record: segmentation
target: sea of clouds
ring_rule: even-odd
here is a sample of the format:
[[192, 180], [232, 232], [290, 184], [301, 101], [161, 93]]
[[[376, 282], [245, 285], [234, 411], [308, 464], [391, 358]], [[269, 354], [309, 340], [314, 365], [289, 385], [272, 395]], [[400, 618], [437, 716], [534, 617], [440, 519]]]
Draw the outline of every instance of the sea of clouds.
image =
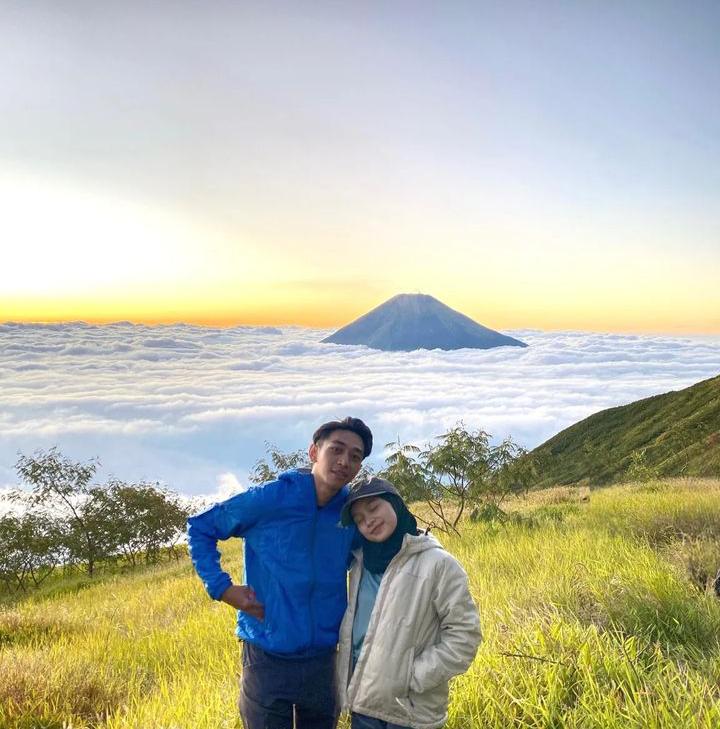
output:
[[16, 457], [56, 445], [74, 460], [100, 459], [98, 478], [157, 481], [187, 495], [226, 496], [246, 484], [249, 470], [270, 442], [287, 451], [306, 446], [318, 423], [350, 414], [364, 419], [374, 431], [376, 446], [370, 465], [382, 464], [383, 444], [397, 440], [424, 444], [460, 420], [472, 428], [482, 428], [498, 439], [509, 435], [530, 449], [559, 431], [596, 411], [695, 383], [720, 372], [720, 337], [649, 336], [522, 330], [506, 332], [528, 343], [528, 348], [505, 347], [489, 350], [382, 352], [363, 347], [320, 344], [328, 331], [295, 327], [218, 329], [187, 325], [147, 326], [122, 323], [100, 326], [75, 323], [48, 325], [7, 323], [0, 326], [0, 489], [17, 485]]

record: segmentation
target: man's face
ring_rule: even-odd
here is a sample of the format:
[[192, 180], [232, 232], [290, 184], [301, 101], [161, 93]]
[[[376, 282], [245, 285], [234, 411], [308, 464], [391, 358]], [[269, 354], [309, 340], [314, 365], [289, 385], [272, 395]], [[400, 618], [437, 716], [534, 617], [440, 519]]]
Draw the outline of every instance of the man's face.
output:
[[364, 447], [362, 439], [355, 432], [344, 430], [334, 430], [321, 443], [311, 445], [309, 449], [309, 456], [312, 463], [312, 472], [316, 482], [332, 491], [338, 491], [355, 477], [360, 469], [364, 455]]

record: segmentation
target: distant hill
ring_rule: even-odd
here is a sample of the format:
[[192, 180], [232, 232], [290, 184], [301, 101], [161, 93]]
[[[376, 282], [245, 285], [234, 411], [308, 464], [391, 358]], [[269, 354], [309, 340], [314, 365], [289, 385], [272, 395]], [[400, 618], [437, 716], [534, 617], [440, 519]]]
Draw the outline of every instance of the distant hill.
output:
[[632, 452], [644, 449], [646, 465], [657, 469], [661, 476], [720, 476], [720, 376], [697, 383], [683, 390], [670, 392], [599, 412], [562, 431], [535, 449], [534, 454], [547, 457], [542, 485], [574, 483], [588, 478], [591, 483], [604, 484], [621, 480], [628, 468]]
[[465, 348], [487, 349], [502, 346], [514, 346], [527, 347], [525, 343], [483, 326], [447, 306], [432, 296], [420, 294], [399, 294], [322, 340], [327, 343], [351, 345], [364, 345], [375, 349], [389, 351], [411, 351], [419, 349], [434, 349], [451, 350]]

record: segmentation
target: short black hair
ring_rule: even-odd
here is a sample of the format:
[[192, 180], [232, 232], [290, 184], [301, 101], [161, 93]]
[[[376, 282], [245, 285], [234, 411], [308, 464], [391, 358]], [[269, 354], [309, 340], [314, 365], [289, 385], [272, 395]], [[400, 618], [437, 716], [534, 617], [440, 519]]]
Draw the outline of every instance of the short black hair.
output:
[[340, 420], [336, 420], [327, 422], [318, 427], [314, 433], [312, 439], [314, 444], [318, 444], [327, 438], [333, 431], [340, 430], [344, 430], [352, 432], [359, 436], [363, 443], [364, 453], [363, 458], [369, 456], [372, 450], [373, 442], [373, 438], [371, 430], [361, 419], [348, 416]]

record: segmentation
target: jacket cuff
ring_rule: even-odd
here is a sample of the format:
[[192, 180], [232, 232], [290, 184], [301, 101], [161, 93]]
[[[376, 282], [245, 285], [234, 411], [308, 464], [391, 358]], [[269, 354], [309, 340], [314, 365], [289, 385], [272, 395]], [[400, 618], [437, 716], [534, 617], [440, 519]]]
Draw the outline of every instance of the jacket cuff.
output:
[[206, 583], [206, 589], [210, 597], [215, 600], [220, 600], [222, 595], [228, 587], [232, 586], [232, 581], [227, 574], [224, 574], [212, 583]]

